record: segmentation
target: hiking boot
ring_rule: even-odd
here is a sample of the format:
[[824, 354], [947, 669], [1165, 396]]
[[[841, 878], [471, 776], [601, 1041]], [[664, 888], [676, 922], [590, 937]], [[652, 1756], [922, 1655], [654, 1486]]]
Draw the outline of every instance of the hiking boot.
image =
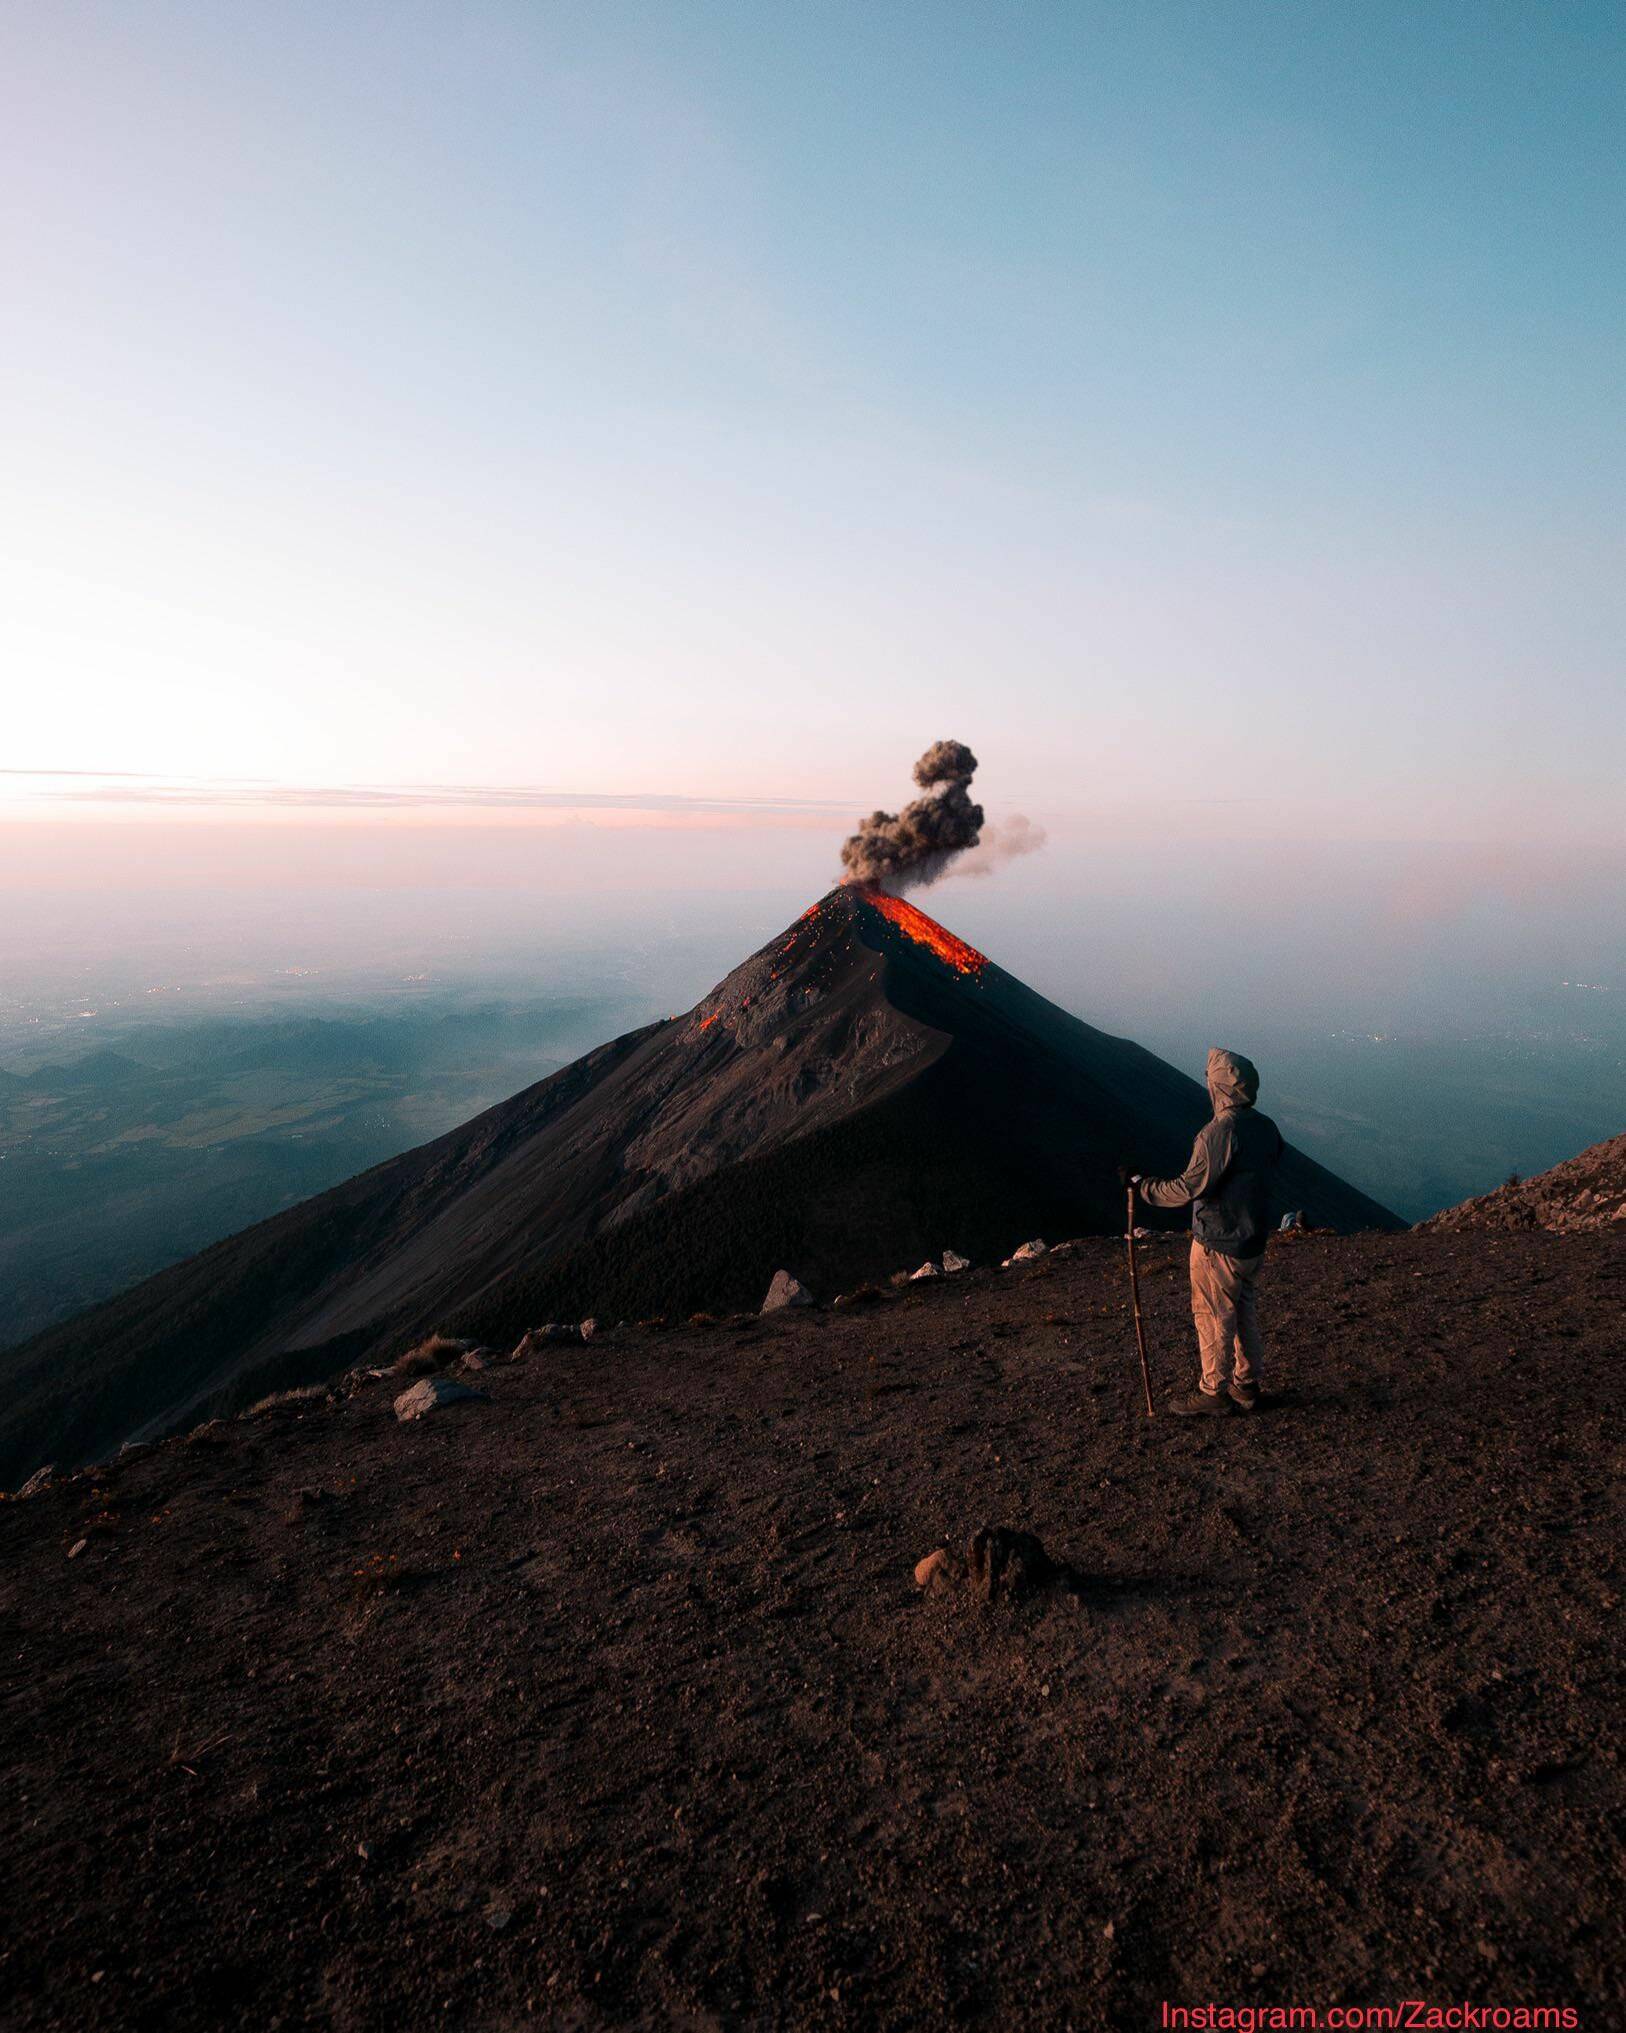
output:
[[1176, 1416], [1228, 1416], [1233, 1407], [1227, 1397], [1217, 1393], [1211, 1394], [1200, 1390], [1169, 1398], [1166, 1409]]
[[1242, 1411], [1252, 1412], [1258, 1409], [1261, 1395], [1257, 1385], [1250, 1381], [1244, 1385], [1233, 1381], [1227, 1384], [1227, 1394], [1232, 1403]]

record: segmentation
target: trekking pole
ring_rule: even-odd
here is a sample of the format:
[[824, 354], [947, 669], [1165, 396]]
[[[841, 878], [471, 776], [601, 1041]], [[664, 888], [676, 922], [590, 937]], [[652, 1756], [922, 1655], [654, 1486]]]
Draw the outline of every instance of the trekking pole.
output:
[[1135, 1188], [1132, 1182], [1127, 1189], [1127, 1216], [1126, 1241], [1137, 1345], [1146, 1401], [1146, 1415], [1150, 1418], [1155, 1416], [1144, 1328], [1140, 1303], [1135, 1245]]

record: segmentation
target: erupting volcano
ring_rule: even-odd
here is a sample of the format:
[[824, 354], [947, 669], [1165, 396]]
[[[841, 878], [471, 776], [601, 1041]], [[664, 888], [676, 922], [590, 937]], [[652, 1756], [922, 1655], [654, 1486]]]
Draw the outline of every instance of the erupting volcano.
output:
[[[690, 1012], [615, 1040], [454, 1132], [221, 1243], [8, 1355], [9, 1407], [0, 1419], [0, 1483], [46, 1459], [68, 1461], [403, 1347], [433, 1327], [502, 1344], [540, 1320], [683, 1315], [697, 1307], [755, 1307], [775, 1269], [787, 1266], [822, 1295], [954, 1247], [985, 1263], [1027, 1237], [1118, 1231], [1123, 1216], [1115, 1166], [1173, 1169], [1209, 1108], [1203, 1087], [1134, 1044], [1091, 1028], [1037, 995], [922, 911], [871, 883], [840, 885], [735, 970]], [[1394, 1217], [1299, 1153], [1281, 1167], [1282, 1198], [1320, 1226], [1397, 1227]]]

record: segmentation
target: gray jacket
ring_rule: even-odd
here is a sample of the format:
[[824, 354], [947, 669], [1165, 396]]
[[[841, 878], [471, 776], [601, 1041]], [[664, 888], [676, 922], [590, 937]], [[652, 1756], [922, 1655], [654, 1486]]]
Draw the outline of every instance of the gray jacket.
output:
[[1262, 1255], [1271, 1231], [1271, 1195], [1275, 1168], [1285, 1146], [1275, 1123], [1255, 1109], [1260, 1077], [1250, 1060], [1216, 1047], [1208, 1053], [1206, 1072], [1215, 1114], [1197, 1135], [1189, 1162], [1180, 1176], [1165, 1180], [1140, 1179], [1137, 1190], [1147, 1205], [1166, 1208], [1193, 1204], [1192, 1227], [1194, 1238], [1219, 1254], [1246, 1259]]

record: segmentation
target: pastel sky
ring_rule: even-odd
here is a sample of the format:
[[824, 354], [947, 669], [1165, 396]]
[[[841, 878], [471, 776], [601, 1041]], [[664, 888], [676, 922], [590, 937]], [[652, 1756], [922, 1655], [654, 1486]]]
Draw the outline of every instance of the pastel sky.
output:
[[7, 811], [126, 810], [102, 772], [176, 788], [232, 780], [236, 805], [331, 812], [322, 791], [430, 785], [644, 810], [669, 798], [817, 823], [906, 794], [912, 756], [943, 734], [979, 750], [988, 802], [1066, 828], [1126, 814], [1152, 830], [1561, 845], [1621, 840], [1626, 748], [1626, 17], [1614, 0], [1339, 0], [883, 5], [370, 0], [53, 5], [0, 15], [0, 382], [7, 482], [0, 496], [0, 637], [6, 768], [0, 794]]

